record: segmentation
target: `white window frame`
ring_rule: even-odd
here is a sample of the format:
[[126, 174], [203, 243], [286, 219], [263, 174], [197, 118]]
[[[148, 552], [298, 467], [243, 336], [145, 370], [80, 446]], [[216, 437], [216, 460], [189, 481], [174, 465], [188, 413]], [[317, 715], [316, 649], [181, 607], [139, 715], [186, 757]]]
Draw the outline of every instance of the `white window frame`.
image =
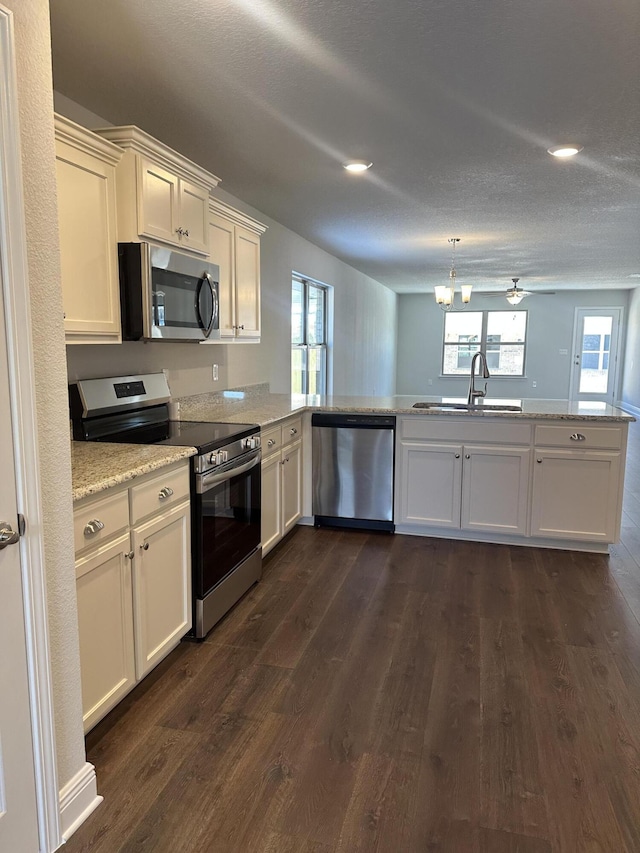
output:
[[[303, 342], [299, 344], [291, 343], [291, 351], [303, 351], [303, 394], [309, 394], [309, 386], [308, 353], [310, 349], [319, 349], [323, 351], [323, 357], [322, 387], [319, 394], [325, 395], [330, 393], [330, 349], [332, 322], [332, 288], [328, 285], [309, 277], [293, 272], [291, 278], [292, 286], [295, 281], [303, 285], [303, 315], [302, 322]], [[324, 339], [322, 343], [309, 344], [307, 338], [307, 323], [309, 299], [309, 293], [311, 288], [322, 292], [324, 300]]]
[[[483, 309], [467, 312], [471, 313], [482, 314], [481, 333], [477, 348], [487, 354], [487, 346], [496, 343], [487, 339], [488, 320], [490, 314], [507, 313], [525, 313], [525, 324], [524, 341], [500, 341], [497, 346], [523, 346], [523, 364], [522, 373], [516, 374], [492, 374], [492, 379], [505, 380], [521, 380], [526, 378], [526, 368], [528, 337], [528, 309], [511, 308], [497, 310]], [[445, 353], [447, 347], [461, 346], [459, 342], [446, 343], [446, 322], [449, 312], [445, 312], [443, 319], [442, 338], [441, 378], [452, 379], [459, 378], [468, 380], [468, 374], [452, 373], [445, 372]]]

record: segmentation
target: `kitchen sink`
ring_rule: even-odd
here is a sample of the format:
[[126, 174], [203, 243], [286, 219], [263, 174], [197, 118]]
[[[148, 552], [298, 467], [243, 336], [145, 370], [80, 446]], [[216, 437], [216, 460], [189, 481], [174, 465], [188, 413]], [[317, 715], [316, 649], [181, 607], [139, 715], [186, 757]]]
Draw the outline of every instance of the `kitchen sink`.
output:
[[412, 408], [419, 408], [430, 409], [438, 411], [452, 411], [481, 412], [485, 411], [490, 412], [522, 412], [522, 406], [499, 403], [492, 403], [470, 404], [462, 402], [446, 402], [427, 401], [414, 403]]

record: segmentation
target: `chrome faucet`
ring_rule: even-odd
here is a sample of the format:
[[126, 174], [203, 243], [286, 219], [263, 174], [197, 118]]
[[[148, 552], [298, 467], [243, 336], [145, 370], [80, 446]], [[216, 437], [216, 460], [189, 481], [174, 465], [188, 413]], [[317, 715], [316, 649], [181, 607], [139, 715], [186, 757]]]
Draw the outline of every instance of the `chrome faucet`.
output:
[[487, 380], [490, 376], [485, 353], [480, 350], [474, 354], [472, 360], [467, 405], [473, 405], [477, 398], [485, 398], [487, 390], [487, 384], [485, 381], [484, 390], [476, 390], [474, 382], [475, 378], [475, 371], [476, 361], [480, 359], [482, 366], [482, 377]]

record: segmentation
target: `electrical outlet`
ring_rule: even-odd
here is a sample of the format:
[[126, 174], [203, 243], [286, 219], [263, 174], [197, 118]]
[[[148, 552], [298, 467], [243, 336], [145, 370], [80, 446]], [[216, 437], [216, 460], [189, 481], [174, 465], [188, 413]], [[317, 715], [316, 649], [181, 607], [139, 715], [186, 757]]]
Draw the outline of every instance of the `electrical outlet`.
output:
[[218, 381], [219, 379], [219, 368], [218, 364], [213, 364], [212, 367], [212, 375], [213, 381]]
[[532, 388], [536, 388], [537, 386], [537, 382], [538, 381], [534, 380], [532, 382]]
[[428, 380], [428, 386], [432, 386], [433, 385], [433, 381], [430, 377]]

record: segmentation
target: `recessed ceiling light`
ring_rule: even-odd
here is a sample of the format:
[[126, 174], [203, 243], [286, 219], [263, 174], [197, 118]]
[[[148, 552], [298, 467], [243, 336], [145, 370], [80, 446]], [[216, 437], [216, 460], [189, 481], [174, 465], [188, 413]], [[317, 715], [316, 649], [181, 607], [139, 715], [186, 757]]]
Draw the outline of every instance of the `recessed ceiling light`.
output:
[[563, 158], [571, 157], [583, 150], [583, 146], [575, 144], [563, 144], [548, 148], [548, 153], [556, 157]]
[[351, 160], [344, 163], [343, 164], [344, 169], [351, 172], [363, 172], [369, 169], [373, 164], [365, 160]]

